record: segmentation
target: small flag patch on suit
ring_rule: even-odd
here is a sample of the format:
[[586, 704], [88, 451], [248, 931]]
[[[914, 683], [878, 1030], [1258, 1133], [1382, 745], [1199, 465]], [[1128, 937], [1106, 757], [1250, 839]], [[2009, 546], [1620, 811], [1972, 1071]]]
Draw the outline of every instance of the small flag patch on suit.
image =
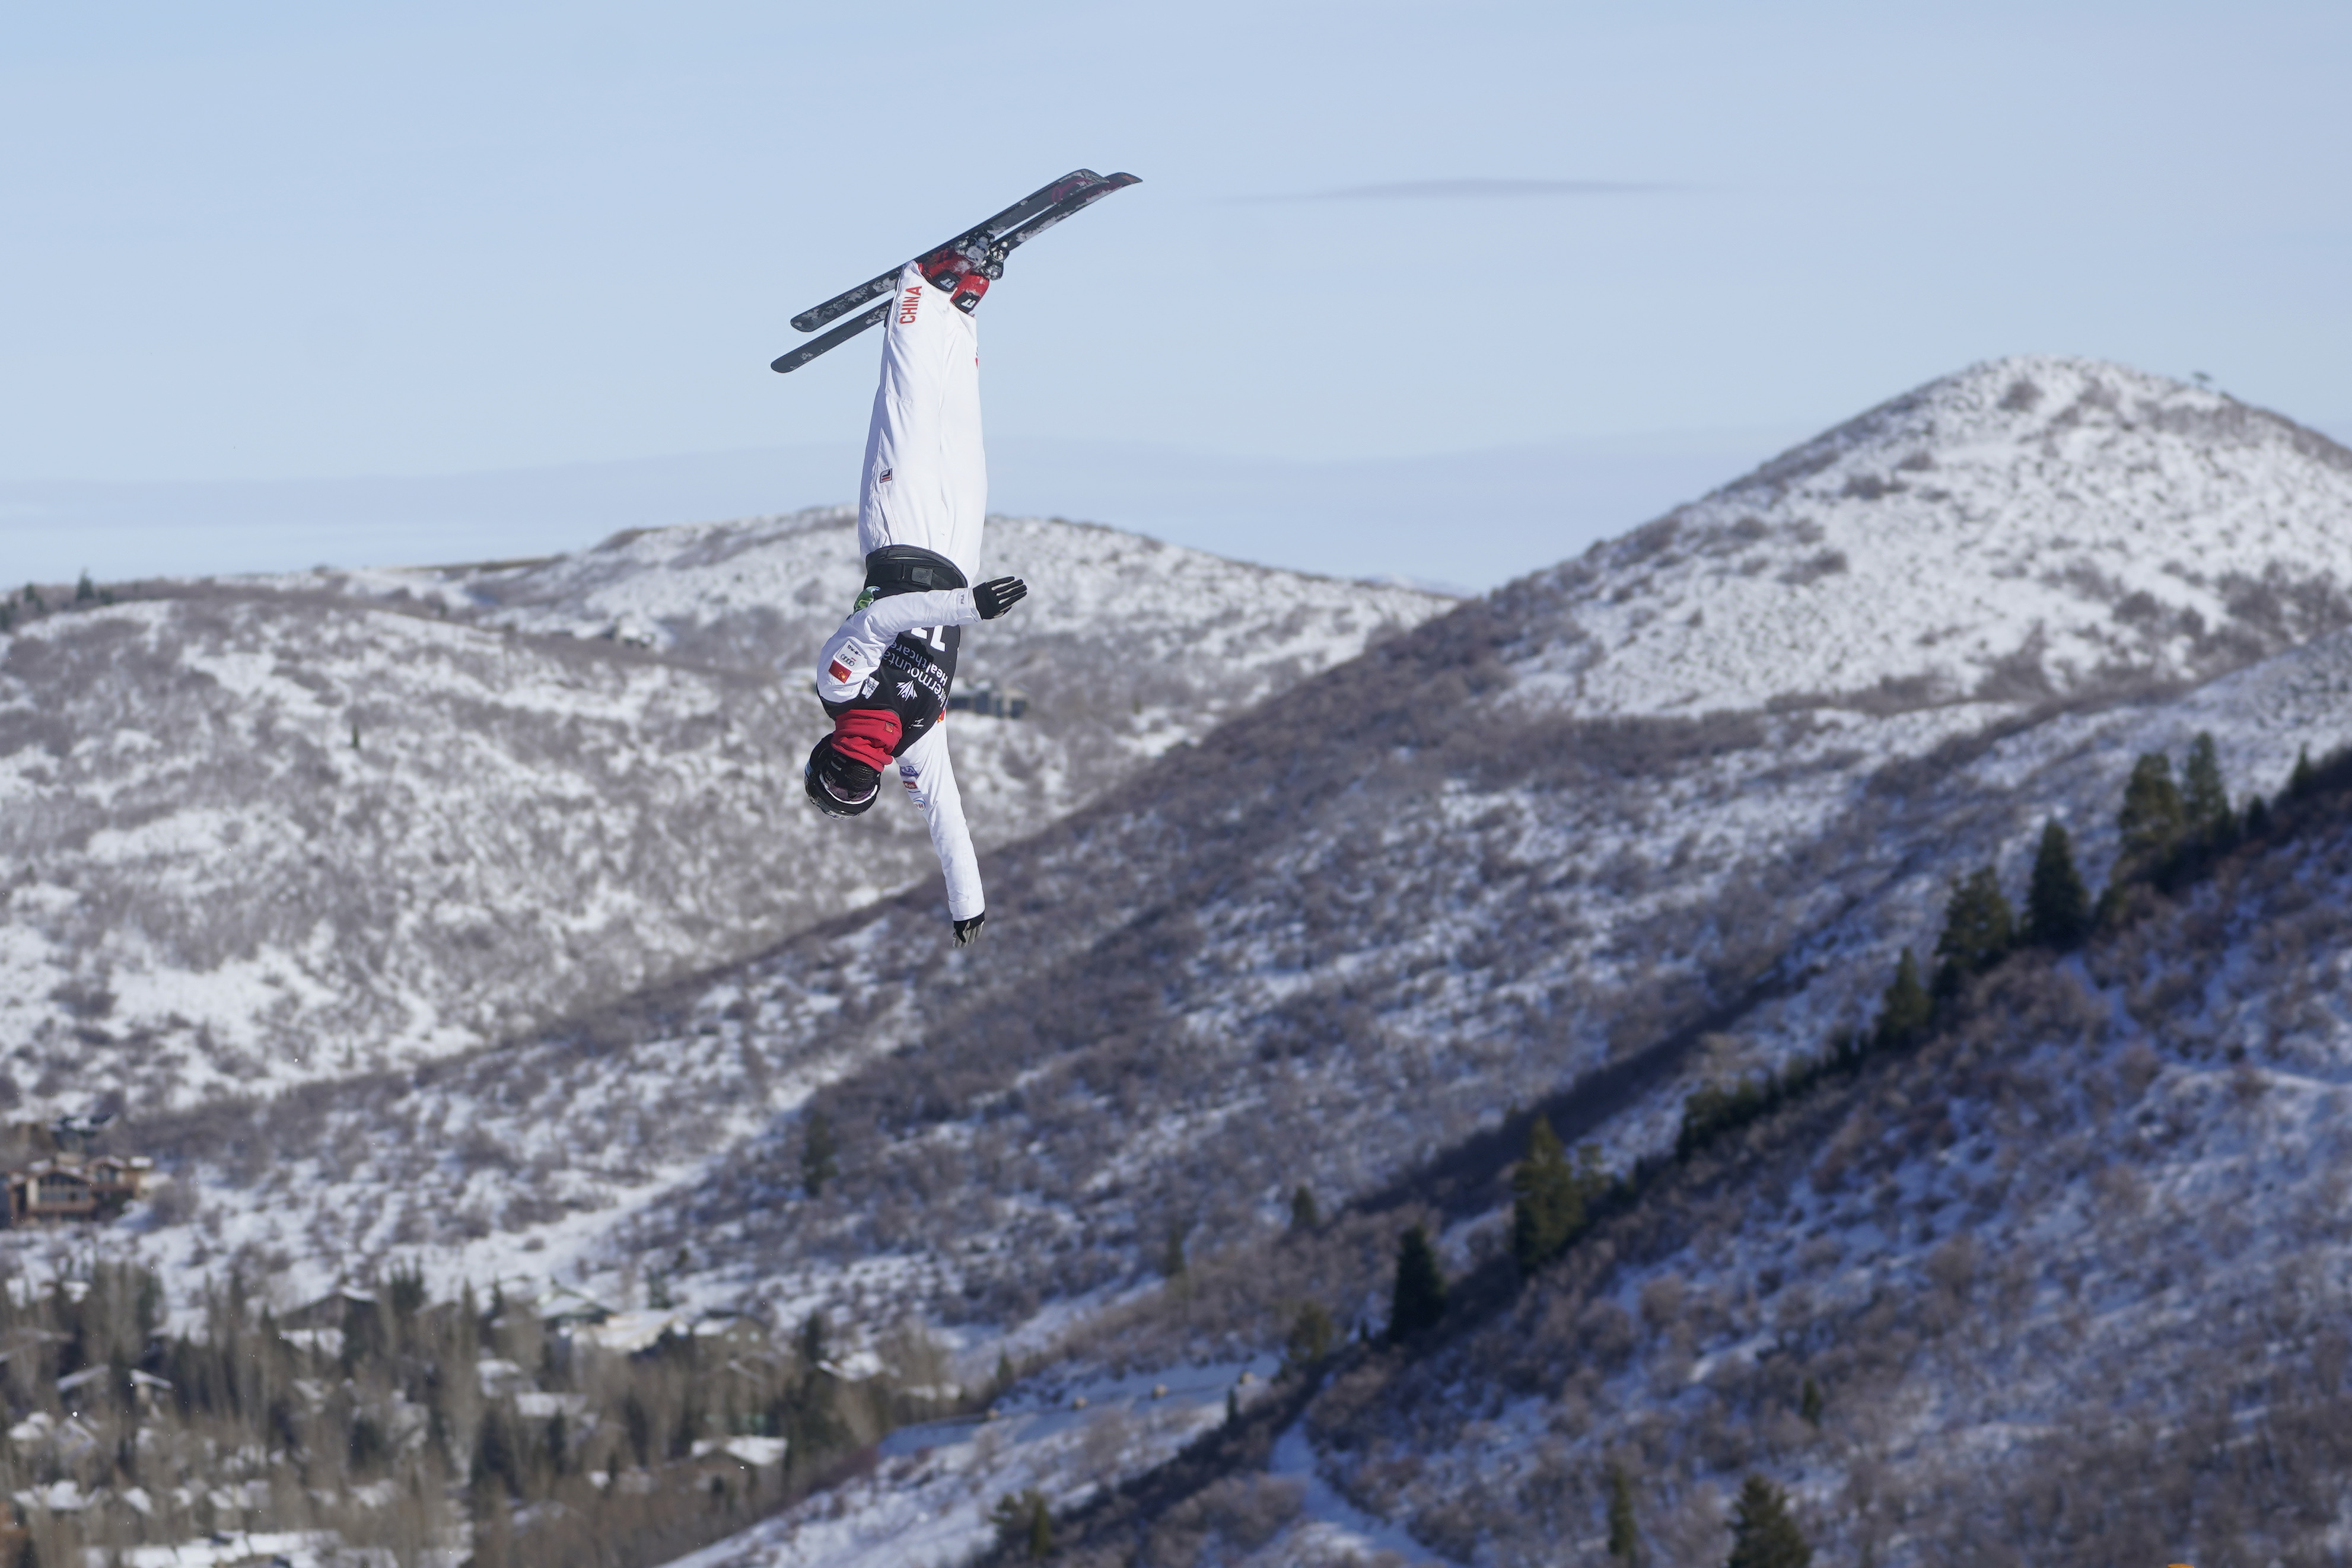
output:
[[828, 665], [828, 673], [835, 681], [844, 683], [849, 682], [853, 673], [839, 660], [835, 659]]
[[893, 475], [893, 469], [887, 467], [880, 474], [878, 482], [885, 483], [891, 481]]

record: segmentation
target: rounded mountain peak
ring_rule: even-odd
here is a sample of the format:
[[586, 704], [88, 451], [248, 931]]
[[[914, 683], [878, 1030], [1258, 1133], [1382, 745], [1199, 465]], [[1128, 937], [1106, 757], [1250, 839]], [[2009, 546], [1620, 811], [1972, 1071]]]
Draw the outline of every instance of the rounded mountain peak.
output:
[[1967, 698], [2027, 703], [2127, 685], [2207, 679], [2352, 621], [2352, 452], [2282, 417], [2208, 389], [2092, 360], [2021, 355], [1979, 363], [1881, 404], [1665, 517], [1501, 591], [1498, 607], [1520, 615], [1526, 634], [1512, 651], [1524, 695], [1549, 695], [1585, 714], [1695, 713], [1821, 702], [1910, 706]]

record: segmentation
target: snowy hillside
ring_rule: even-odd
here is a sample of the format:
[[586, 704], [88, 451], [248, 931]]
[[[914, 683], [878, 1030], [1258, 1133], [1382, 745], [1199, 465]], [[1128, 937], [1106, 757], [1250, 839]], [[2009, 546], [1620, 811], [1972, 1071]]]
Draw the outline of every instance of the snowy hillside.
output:
[[1307, 1417], [1328, 1473], [1353, 1497], [1452, 1558], [1499, 1564], [1553, 1561], [1563, 1538], [1598, 1550], [1612, 1461], [1634, 1477], [1638, 1524], [1659, 1561], [1718, 1561], [1727, 1550], [1727, 1502], [1746, 1472], [1763, 1471], [1791, 1488], [1817, 1552], [1842, 1561], [2322, 1561], [2347, 1523], [2341, 1485], [2352, 1418], [2342, 1326], [2352, 1234], [2344, 1202], [2352, 1037], [2341, 1018], [2341, 938], [2352, 855], [2339, 794], [2318, 831], [2242, 862], [2158, 915], [2061, 965], [2029, 954], [1994, 977], [1964, 1020], [1916, 1059], [1895, 1060], [1799, 1103], [1733, 1150], [1698, 1162], [1534, 1283], [1513, 1306], [1419, 1364], [1380, 1367]]
[[[1549, 675], [1524, 627], [1614, 598], [1605, 562], [1565, 587], [1536, 581], [1456, 612], [1234, 722], [1028, 844], [992, 873], [998, 919], [982, 953], [934, 963], [927, 898], [884, 904], [692, 989], [421, 1082], [356, 1083], [282, 1135], [331, 1161], [321, 1184], [289, 1164], [242, 1197], [283, 1251], [318, 1270], [436, 1239], [476, 1267], [558, 1221], [561, 1260], [695, 1239], [711, 1253], [716, 1292], [752, 1287], [782, 1302], [840, 1297], [877, 1268], [928, 1312], [1012, 1326], [1046, 1301], [1143, 1277], [1170, 1223], [1206, 1240], [1276, 1221], [1298, 1180], [1337, 1198], [1404, 1177], [1421, 1160], [1612, 1062], [1642, 1061], [1645, 1090], [1601, 1135], [1625, 1155], [1667, 1134], [1690, 1028], [1703, 1022], [1751, 1059], [1774, 1061], [1849, 1019], [1897, 944], [1920, 941], [1951, 877], [1991, 857], [2013, 871], [2045, 813], [2076, 823], [2096, 866], [2117, 781], [2137, 749], [2212, 727], [2237, 779], [2273, 788], [2297, 745], [2349, 739], [2340, 643], [2283, 657], [2189, 703], [2043, 712], [2019, 702], [1918, 700], [1689, 720], [1540, 718]], [[794, 1184], [794, 1110], [822, 1083], [847, 1143], [840, 1203], [778, 1205]], [[2051, 525], [2086, 541], [2135, 532], [2134, 518], [2084, 501]], [[500, 1157], [448, 1167], [437, 1155], [470, 1125]], [[702, 1180], [683, 1212], [656, 1202], [677, 1183]], [[2045, 507], [2081, 492], [2079, 477], [2046, 486]], [[1035, 1172], [1018, 1202], [1003, 1191], [1013, 1169]], [[643, 1234], [612, 1230], [646, 1205]], [[603, 591], [545, 589], [547, 604]], [[711, 1150], [748, 1140], [697, 1177]]]
[[[184, 1268], [247, 1240], [321, 1289], [356, 1260], [425, 1254], [452, 1280], [505, 1269], [616, 1277], [631, 1259], [691, 1249], [713, 1302], [752, 1294], [786, 1320], [815, 1304], [870, 1312], [875, 1291], [942, 1318], [1015, 1324], [1055, 1297], [1149, 1282], [1167, 1223], [1212, 1246], [1279, 1227], [1298, 1181], [1333, 1203], [1410, 1175], [1421, 1160], [1608, 1061], [1647, 1048], [1704, 1008], [1706, 985], [1733, 993], [1708, 1053], [1669, 1053], [1597, 1134], [1617, 1166], [1665, 1144], [1696, 1076], [1808, 1052], [1874, 1003], [1898, 945], [1930, 943], [1950, 878], [1992, 859], [2015, 888], [2043, 820], [2070, 820], [2095, 871], [2111, 857], [2113, 804], [2134, 756], [2214, 732], [2232, 777], [2273, 790], [2302, 747], [2352, 744], [2352, 635], [2337, 635], [2171, 703], [2062, 716], [1988, 743], [1897, 797], [1872, 789], [1853, 753], [1894, 763], [1954, 731], [1856, 716], [1815, 735], [1774, 728], [1612, 800], [1599, 776], [1572, 816], [1553, 797], [1453, 791], [1442, 846], [1340, 883], [1347, 849], [1389, 811], [1374, 796], [1308, 858], [1231, 823], [1234, 843], [1187, 870], [1197, 838], [1107, 804], [1036, 843], [999, 886], [1012, 911], [998, 946], [934, 965], [917, 942], [931, 913], [920, 898], [893, 903], [724, 975], [532, 1043], [263, 1110], [276, 1161], [235, 1177], [246, 1113], [150, 1124], [203, 1168], [213, 1216], [151, 1243]], [[847, 1146], [838, 1198], [782, 1203], [797, 1184], [795, 1111], [820, 1089]], [[1215, 744], [1159, 801], [1233, 786], [1237, 764]], [[1559, 847], [1590, 834], [1611, 841], [1611, 859], [1582, 877], [1560, 873]], [[1701, 820], [1759, 842], [1739, 858], [1685, 848]], [[1253, 781], [1244, 811], [1276, 809]], [[1772, 993], [1738, 1005], [1754, 976]]]
[[[365, 1071], [494, 1040], [656, 981], [758, 950], [794, 929], [938, 874], [917, 816], [885, 810], [852, 829], [823, 821], [798, 799], [800, 758], [824, 724], [801, 668], [856, 592], [853, 528], [829, 512], [775, 522], [664, 530], [534, 568], [138, 585], [136, 601], [28, 617], [0, 640], [0, 1040], [8, 1081], [29, 1107], [79, 1108], [112, 1091], [147, 1105]], [[958, 715], [952, 731], [967, 806], [983, 850], [1036, 831], [1175, 743], [1443, 607], [1433, 596], [1242, 566], [1098, 528], [1000, 519], [992, 535], [1000, 560], [1032, 576], [1034, 593], [1013, 618], [971, 636], [962, 688], [1015, 687], [1030, 703], [1021, 720]], [[635, 616], [652, 630], [627, 642], [593, 635]]]
[[2215, 393], [2101, 362], [2030, 356], [1987, 362], [1893, 400], [1655, 522], [1504, 592], [1526, 615], [1511, 660], [1528, 697], [1543, 695], [1580, 714], [1673, 714], [1856, 694], [2026, 700], [2123, 682], [2207, 677], [2352, 619], [2352, 454], [2319, 434]]
[[[1253, 566], [1094, 525], [998, 517], [988, 525], [984, 573], [1024, 576], [1034, 591], [1012, 617], [968, 634], [958, 685], [1025, 693], [1042, 728], [1077, 747], [1066, 763], [1088, 772], [1153, 755], [1443, 607], [1442, 598], [1394, 586], [1350, 582]], [[778, 518], [625, 532], [583, 553], [543, 561], [425, 571], [301, 574], [279, 582], [377, 595], [404, 593], [480, 624], [582, 638], [612, 638], [713, 666], [781, 668], [795, 685], [856, 596], [862, 580], [852, 510], [824, 507]], [[1051, 817], [1102, 787], [1064, 786]], [[1117, 640], [1116, 660], [1105, 660], [1105, 639]]]
[[[1931, 945], [1951, 881], [1991, 862], [2013, 887], [2045, 819], [2072, 825], [2095, 883], [2112, 856], [2115, 801], [2135, 755], [2211, 731], [2236, 791], [2276, 789], [2297, 751], [2352, 742], [2352, 648], [2342, 582], [2352, 581], [2352, 458], [2279, 419], [2113, 367], [2012, 360], [1920, 389], [1624, 540], [1435, 618], [1201, 734], [994, 859], [989, 945], [941, 959], [929, 894], [887, 898], [738, 963], [431, 1070], [350, 1079], [286, 1100], [148, 1119], [142, 1133], [205, 1194], [198, 1218], [140, 1233], [136, 1247], [184, 1270], [245, 1245], [294, 1291], [381, 1260], [416, 1259], [440, 1281], [506, 1271], [625, 1297], [657, 1265], [670, 1291], [789, 1322], [819, 1306], [856, 1334], [919, 1314], [983, 1369], [1004, 1349], [1132, 1363], [1244, 1359], [1278, 1349], [1302, 1289], [1341, 1316], [1379, 1315], [1378, 1253], [1407, 1215], [1442, 1224], [1457, 1266], [1493, 1248], [1511, 1112], [1540, 1105], [1621, 1167], [1671, 1143], [1680, 1099], [1698, 1080], [1781, 1061], [1868, 1016], [1900, 946]], [[786, 636], [730, 602], [704, 618], [620, 594], [579, 564], [404, 580], [412, 592], [465, 593], [455, 618], [614, 636], [615, 657], [748, 659]], [[814, 1111], [837, 1139], [838, 1175], [805, 1197], [803, 1155]], [[1344, 1240], [1301, 1245], [1290, 1230], [1291, 1195], [1305, 1185]], [[1415, 1515], [1433, 1502], [1332, 1463], [1357, 1497]], [[1160, 1287], [1180, 1251], [1200, 1289]], [[308, 584], [377, 595], [392, 583]]]

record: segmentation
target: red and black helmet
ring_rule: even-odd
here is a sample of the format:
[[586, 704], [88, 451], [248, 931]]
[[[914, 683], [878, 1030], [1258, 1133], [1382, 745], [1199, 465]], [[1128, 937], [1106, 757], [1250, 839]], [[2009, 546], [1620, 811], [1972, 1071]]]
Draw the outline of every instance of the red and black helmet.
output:
[[814, 747], [804, 768], [804, 781], [807, 796], [821, 810], [836, 817], [854, 817], [869, 810], [878, 794], [879, 770], [845, 754], [835, 745], [836, 737], [829, 734]]

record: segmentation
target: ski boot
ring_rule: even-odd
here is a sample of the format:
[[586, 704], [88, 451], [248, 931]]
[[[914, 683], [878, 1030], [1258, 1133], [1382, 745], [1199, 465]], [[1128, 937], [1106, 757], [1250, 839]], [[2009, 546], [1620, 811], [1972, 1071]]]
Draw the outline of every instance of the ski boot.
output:
[[967, 314], [972, 314], [993, 279], [1002, 277], [1006, 247], [989, 244], [985, 231], [975, 232], [918, 259], [916, 265], [927, 280], [949, 293], [953, 307]]

